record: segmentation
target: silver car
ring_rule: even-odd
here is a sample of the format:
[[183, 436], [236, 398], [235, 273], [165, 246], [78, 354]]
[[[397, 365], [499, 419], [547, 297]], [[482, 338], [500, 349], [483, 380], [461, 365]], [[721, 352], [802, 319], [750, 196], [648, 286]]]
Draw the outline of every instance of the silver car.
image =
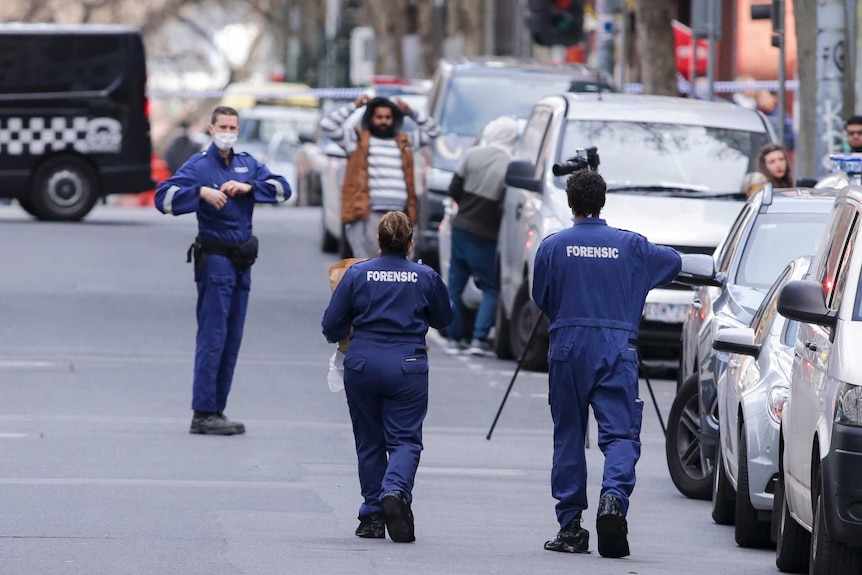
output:
[[735, 540], [740, 547], [765, 547], [771, 544], [770, 530], [774, 488], [777, 480], [781, 415], [789, 395], [790, 377], [794, 356], [794, 344], [799, 323], [788, 320], [777, 313], [778, 293], [788, 281], [800, 279], [808, 272], [811, 256], [804, 256], [794, 260], [786, 267], [764, 298], [749, 327], [722, 329], [716, 336], [713, 346], [716, 350], [729, 354], [727, 367], [718, 380], [719, 445], [712, 497], [712, 517], [718, 524], [735, 524]]

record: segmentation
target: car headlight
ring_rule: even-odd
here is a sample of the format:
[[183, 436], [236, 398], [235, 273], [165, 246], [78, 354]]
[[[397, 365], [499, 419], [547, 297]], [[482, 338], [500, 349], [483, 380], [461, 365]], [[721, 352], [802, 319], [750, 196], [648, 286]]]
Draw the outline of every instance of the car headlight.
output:
[[838, 390], [836, 411], [834, 421], [842, 424], [862, 427], [862, 387], [842, 382]]
[[783, 385], [779, 385], [771, 388], [767, 394], [766, 400], [767, 408], [767, 413], [769, 416], [775, 423], [780, 424], [783, 411], [789, 396], [789, 388]]

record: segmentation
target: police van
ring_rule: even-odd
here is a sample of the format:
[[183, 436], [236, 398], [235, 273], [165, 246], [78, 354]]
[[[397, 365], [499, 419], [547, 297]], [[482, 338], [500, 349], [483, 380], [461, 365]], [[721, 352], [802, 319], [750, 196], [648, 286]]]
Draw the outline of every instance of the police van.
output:
[[0, 198], [16, 198], [25, 210], [39, 219], [77, 221], [86, 216], [100, 197], [113, 193], [137, 193], [152, 189], [150, 127], [149, 122], [144, 48], [140, 33], [133, 28], [115, 25], [68, 25], [10, 23], [0, 25]]

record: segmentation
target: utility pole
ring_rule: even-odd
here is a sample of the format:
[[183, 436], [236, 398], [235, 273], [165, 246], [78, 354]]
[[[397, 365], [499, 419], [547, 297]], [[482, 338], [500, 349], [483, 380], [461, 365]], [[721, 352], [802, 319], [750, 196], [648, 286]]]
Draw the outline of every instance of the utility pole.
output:
[[818, 136], [815, 146], [815, 176], [819, 179], [829, 172], [829, 154], [839, 150], [843, 140], [843, 122], [844, 118], [843, 87], [846, 49], [845, 40], [845, 3], [841, 0], [817, 0], [817, 40], [816, 44], [817, 114], [817, 127], [815, 132]]

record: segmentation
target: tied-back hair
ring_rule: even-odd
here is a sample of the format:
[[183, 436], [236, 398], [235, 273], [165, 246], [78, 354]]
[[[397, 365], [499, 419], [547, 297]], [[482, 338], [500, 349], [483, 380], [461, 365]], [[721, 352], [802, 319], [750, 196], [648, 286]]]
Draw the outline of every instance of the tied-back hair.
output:
[[605, 204], [607, 186], [601, 175], [597, 172], [585, 169], [574, 171], [568, 178], [566, 188], [568, 204], [576, 216], [589, 217], [598, 217]]
[[226, 106], [217, 106], [213, 111], [211, 115], [211, 124], [215, 125], [217, 121], [217, 117], [222, 115], [239, 117], [238, 111], [234, 108]]
[[383, 215], [378, 226], [378, 239], [381, 252], [398, 254], [407, 257], [413, 234], [413, 225], [409, 218], [404, 212], [396, 211], [391, 211]]

